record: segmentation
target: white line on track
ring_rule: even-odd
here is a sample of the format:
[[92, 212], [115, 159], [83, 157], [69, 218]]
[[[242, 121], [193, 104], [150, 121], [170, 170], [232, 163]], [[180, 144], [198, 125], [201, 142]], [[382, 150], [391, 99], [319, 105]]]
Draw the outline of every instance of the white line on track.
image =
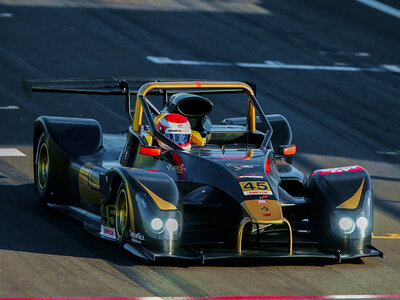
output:
[[152, 62], [158, 64], [188, 65], [203, 66], [232, 66], [250, 68], [282, 69], [293, 70], [309, 70], [330, 71], [353, 72], [389, 72], [400, 73], [400, 67], [396, 65], [381, 65], [373, 67], [340, 66], [308, 65], [300, 65], [288, 64], [277, 61], [271, 61], [267, 60], [262, 63], [253, 63], [239, 62], [235, 63], [215, 62], [202, 61], [188, 60], [175, 60], [165, 57], [147, 56], [147, 59]]
[[20, 156], [26, 156], [26, 155], [17, 149], [15, 148], [0, 148], [0, 157]]
[[12, 18], [13, 16], [13, 14], [9, 13], [0, 13], [0, 17], [5, 18]]
[[10, 105], [8, 106], [0, 107], [0, 110], [17, 110], [21, 108], [18, 106]]
[[400, 10], [394, 8], [388, 5], [387, 5], [375, 0], [355, 0], [363, 4], [373, 8], [390, 15], [400, 19]]
[[[377, 154], [390, 155], [398, 155], [398, 154], [397, 152], [389, 151], [388, 152], [384, 151], [376, 151]], [[399, 152], [400, 154], [400, 151]]]

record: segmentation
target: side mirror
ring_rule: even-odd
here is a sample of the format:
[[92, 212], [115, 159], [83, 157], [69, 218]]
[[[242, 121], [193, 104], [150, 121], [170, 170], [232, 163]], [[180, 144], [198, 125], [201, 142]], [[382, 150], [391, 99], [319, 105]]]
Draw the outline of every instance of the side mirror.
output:
[[158, 147], [152, 146], [141, 146], [140, 149], [140, 154], [155, 157], [159, 157], [161, 155], [162, 151], [162, 149]]
[[278, 154], [280, 155], [287, 156], [295, 155], [297, 150], [296, 145], [280, 145], [279, 147]]
[[297, 150], [296, 145], [280, 145], [278, 149], [278, 155], [282, 155], [287, 163], [292, 164], [292, 157], [296, 152]]

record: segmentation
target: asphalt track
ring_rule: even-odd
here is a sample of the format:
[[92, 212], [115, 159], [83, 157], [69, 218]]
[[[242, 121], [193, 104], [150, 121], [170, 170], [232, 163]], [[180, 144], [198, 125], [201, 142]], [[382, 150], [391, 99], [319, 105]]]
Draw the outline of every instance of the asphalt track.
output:
[[[397, 69], [400, 64], [400, 19], [354, 0], [284, 0], [280, 1], [240, 0], [225, 1], [145, 0], [0, 0], [0, 148], [18, 149], [26, 156], [2, 156], [13, 155], [0, 149], [0, 297], [22, 297], [171, 296], [205, 297], [210, 296], [351, 295], [400, 294], [400, 74]], [[21, 78], [105, 77], [104, 76], [153, 76], [248, 80], [258, 83], [257, 95], [266, 113], [282, 113], [291, 122], [298, 151], [294, 163], [309, 174], [315, 169], [360, 164], [372, 175], [375, 199], [375, 223], [373, 244], [385, 253], [385, 258], [367, 258], [340, 264], [317, 261], [257, 261], [243, 263], [231, 262], [209, 264], [205, 266], [173, 264], [150, 265], [120, 250], [112, 244], [97, 239], [84, 232], [81, 224], [54, 211], [40, 209], [33, 192], [32, 157], [32, 123], [38, 115], [82, 116], [94, 118], [100, 121], [106, 133], [125, 129], [127, 125], [122, 103], [114, 98], [110, 101], [92, 97], [35, 95], [31, 101], [24, 98], [21, 87]], [[264, 68], [265, 61], [271, 65], [331, 66], [358, 67], [359, 71], [331, 71], [315, 68]], [[154, 63], [148, 56], [168, 58], [181, 63]], [[396, 8], [396, 1], [385, 0], [381, 2]], [[384, 71], [370, 72], [364, 69], [379, 68]], [[225, 109], [237, 113], [233, 105]], [[181, 62], [215, 62], [210, 64]]]

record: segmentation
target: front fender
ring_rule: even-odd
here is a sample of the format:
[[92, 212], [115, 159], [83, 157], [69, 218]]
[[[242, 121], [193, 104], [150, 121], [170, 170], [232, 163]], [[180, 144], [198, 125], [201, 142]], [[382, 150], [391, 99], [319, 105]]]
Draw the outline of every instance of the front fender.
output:
[[[179, 197], [179, 193], [175, 183], [167, 174], [160, 172], [139, 169], [135, 169], [119, 166], [112, 169], [101, 177], [103, 192], [111, 204], [115, 201], [113, 192], [117, 186], [115, 182], [122, 181], [127, 189], [130, 215], [130, 243], [136, 246], [139, 244], [149, 249], [160, 251], [171, 251], [180, 246], [182, 233], [182, 205]], [[154, 224], [158, 226], [161, 228], [155, 228]], [[177, 227], [175, 231], [175, 224]]]
[[358, 250], [370, 245], [371, 241], [373, 225], [373, 207], [372, 186], [370, 177], [366, 170], [359, 166], [349, 166], [340, 168], [316, 170], [308, 180], [306, 186], [306, 191], [307, 197], [313, 202], [312, 221], [313, 232], [323, 237], [323, 241], [341, 249]]

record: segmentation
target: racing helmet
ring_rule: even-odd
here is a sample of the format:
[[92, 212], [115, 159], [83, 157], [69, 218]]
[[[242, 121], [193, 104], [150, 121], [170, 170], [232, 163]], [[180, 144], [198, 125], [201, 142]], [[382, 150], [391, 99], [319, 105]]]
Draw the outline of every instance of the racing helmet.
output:
[[[191, 150], [191, 133], [192, 133], [190, 124], [188, 120], [185, 116], [175, 113], [165, 113], [157, 116], [154, 121], [158, 130], [162, 134], [167, 138], [185, 150]], [[164, 150], [170, 150], [171, 148], [159, 139], [157, 139], [159, 146]]]

